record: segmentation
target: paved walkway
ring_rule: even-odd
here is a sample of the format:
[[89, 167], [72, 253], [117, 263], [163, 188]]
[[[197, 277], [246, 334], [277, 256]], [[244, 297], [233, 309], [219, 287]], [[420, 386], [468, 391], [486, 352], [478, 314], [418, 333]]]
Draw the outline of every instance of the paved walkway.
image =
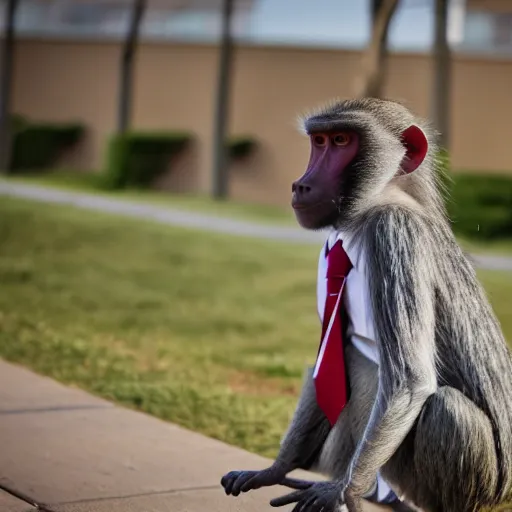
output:
[[[268, 225], [222, 217], [209, 214], [186, 211], [150, 204], [144, 204], [134, 201], [122, 200], [85, 193], [10, 182], [0, 180], [0, 195], [9, 195], [43, 202], [67, 204], [86, 209], [117, 214], [124, 216], [153, 220], [164, 224], [225, 233], [235, 235], [278, 240], [295, 243], [310, 243], [321, 244], [325, 239], [325, 233], [308, 231], [292, 227]], [[484, 255], [471, 255], [477, 267], [493, 270], [501, 270], [512, 271], [512, 258], [507, 257]]]
[[[219, 483], [222, 475], [229, 470], [267, 467], [271, 461], [141, 413], [119, 407], [77, 389], [70, 388], [20, 367], [0, 360], [0, 511], [5, 512], [131, 512], [262, 512], [274, 510], [290, 511], [292, 506], [272, 510], [269, 504], [270, 499], [288, 492], [287, 488], [263, 489], [234, 498], [225, 496]], [[366, 512], [384, 511], [389, 509], [367, 505]], [[295, 472], [298, 478], [319, 478], [304, 472]]]

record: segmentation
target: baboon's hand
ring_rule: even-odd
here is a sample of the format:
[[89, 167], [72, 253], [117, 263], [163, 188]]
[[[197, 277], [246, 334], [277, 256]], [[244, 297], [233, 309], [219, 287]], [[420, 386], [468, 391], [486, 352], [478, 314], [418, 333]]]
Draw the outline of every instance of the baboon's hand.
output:
[[286, 475], [286, 473], [274, 466], [272, 466], [266, 469], [258, 471], [232, 471], [223, 476], [221, 480], [221, 484], [224, 488], [226, 494], [229, 495], [238, 496], [241, 492], [245, 492], [267, 486], [277, 485], [283, 480]]
[[293, 503], [297, 503], [292, 511], [293, 512], [337, 512], [343, 504], [342, 494], [342, 489], [338, 483], [334, 482], [318, 482], [305, 490], [300, 490], [272, 500], [270, 502], [271, 507], [279, 507]]

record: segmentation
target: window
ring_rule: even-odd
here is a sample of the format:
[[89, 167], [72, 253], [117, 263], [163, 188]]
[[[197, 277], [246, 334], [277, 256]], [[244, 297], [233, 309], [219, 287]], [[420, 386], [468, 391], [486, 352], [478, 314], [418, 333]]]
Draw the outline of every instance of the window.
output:
[[512, 46], [512, 13], [502, 13], [494, 15], [494, 36], [493, 41], [494, 45], [498, 47], [507, 46]]
[[512, 53], [512, 13], [500, 13], [488, 11], [468, 11], [465, 24], [465, 35], [462, 47], [471, 51], [494, 52], [501, 52]]

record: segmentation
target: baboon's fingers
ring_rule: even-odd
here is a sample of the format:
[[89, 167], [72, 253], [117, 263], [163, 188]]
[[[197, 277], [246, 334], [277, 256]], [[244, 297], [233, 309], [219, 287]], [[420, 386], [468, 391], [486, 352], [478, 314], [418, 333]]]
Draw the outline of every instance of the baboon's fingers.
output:
[[299, 490], [277, 498], [275, 498], [270, 501], [270, 505], [273, 507], [279, 507], [293, 503], [297, 503], [306, 498], [309, 498], [309, 494], [303, 490]]
[[303, 490], [307, 489], [314, 485], [316, 483], [313, 481], [308, 481], [299, 479], [289, 478], [284, 478], [280, 483], [280, 485], [282, 485], [292, 489]]

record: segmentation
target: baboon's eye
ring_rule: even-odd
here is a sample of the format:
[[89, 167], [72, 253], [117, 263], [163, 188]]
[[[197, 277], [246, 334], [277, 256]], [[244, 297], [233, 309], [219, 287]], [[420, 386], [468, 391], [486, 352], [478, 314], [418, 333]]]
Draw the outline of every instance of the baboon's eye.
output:
[[315, 134], [312, 138], [313, 144], [318, 147], [322, 147], [326, 146], [328, 139], [326, 135], [320, 134]]
[[345, 146], [349, 144], [350, 142], [350, 136], [348, 133], [342, 132], [344, 133], [339, 133], [334, 136], [332, 140], [333, 140], [333, 143], [337, 146]]

